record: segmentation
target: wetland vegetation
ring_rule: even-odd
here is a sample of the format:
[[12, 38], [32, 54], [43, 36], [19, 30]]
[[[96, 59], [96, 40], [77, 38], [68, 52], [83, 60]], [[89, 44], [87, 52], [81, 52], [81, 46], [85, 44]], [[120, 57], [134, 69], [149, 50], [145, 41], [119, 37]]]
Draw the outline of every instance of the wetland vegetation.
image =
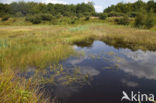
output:
[[[79, 71], [84, 71], [81, 68], [77, 67], [73, 70], [68, 69], [60, 64], [63, 63], [70, 58], [75, 56], [79, 57], [83, 56], [87, 58], [101, 59], [100, 56], [93, 55], [86, 57], [89, 53], [85, 51], [86, 54], [74, 48], [75, 44], [79, 49], [88, 48], [92, 53], [92, 47], [94, 43], [100, 46], [103, 45], [107, 45], [111, 47], [116, 48], [114, 51], [122, 48], [127, 49], [134, 52], [142, 51], [147, 52], [149, 51], [154, 52], [156, 51], [156, 7], [156, 2], [151, 0], [147, 3], [140, 1], [133, 3], [127, 3], [129, 4], [120, 3], [112, 6], [105, 9], [103, 13], [96, 13], [92, 2], [74, 5], [52, 4], [46, 4], [30, 2], [27, 3], [23, 2], [7, 4], [0, 4], [0, 74], [0, 103], [46, 103], [50, 102], [55, 103], [57, 98], [54, 94], [51, 98], [48, 94], [43, 88], [49, 85], [57, 87], [57, 86], [64, 85], [65, 87], [69, 87], [74, 85], [78, 85], [82, 86], [89, 83], [88, 81], [90, 76], [88, 72], [83, 74]], [[121, 68], [116, 64], [113, 65], [113, 59], [112, 62], [113, 68], [106, 64], [103, 68], [107, 69], [114, 68]], [[109, 52], [107, 56], [112, 56], [117, 58], [116, 62], [120, 61], [120, 57], [116, 56], [113, 52]], [[99, 43], [94, 41], [103, 41], [104, 44]], [[89, 68], [91, 72], [95, 72], [93, 68]], [[147, 15], [140, 14], [138, 10]], [[103, 49], [106, 46], [102, 46]], [[103, 58], [107, 61], [107, 58]], [[79, 62], [77, 59], [75, 62]], [[27, 72], [30, 70], [32, 72]], [[88, 71], [88, 67], [84, 67], [87, 68]]]

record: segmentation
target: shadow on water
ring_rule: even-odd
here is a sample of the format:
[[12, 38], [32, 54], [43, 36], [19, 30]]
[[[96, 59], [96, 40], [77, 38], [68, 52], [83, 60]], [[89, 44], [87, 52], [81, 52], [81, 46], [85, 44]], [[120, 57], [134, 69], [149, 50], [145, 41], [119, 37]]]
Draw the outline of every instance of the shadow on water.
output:
[[72, 44], [79, 46], [80, 47], [91, 47], [94, 41], [93, 39], [90, 39], [86, 41], [76, 41]]
[[[151, 45], [147, 45], [138, 43], [139, 44], [135, 43], [135, 44], [130, 42], [126, 42], [121, 38], [116, 39], [104, 38], [106, 39], [101, 39], [99, 40], [110, 46], [112, 46], [117, 49], [124, 48], [125, 49], [129, 49], [133, 51], [141, 50], [144, 51], [156, 51], [156, 46], [154, 45], [155, 46]], [[79, 46], [80, 47], [91, 47], [93, 43], [95, 40], [93, 39], [89, 39], [87, 40], [83, 41], [85, 40], [80, 41], [76, 41], [72, 44]]]
[[45, 92], [45, 96], [52, 98], [50, 102], [54, 101], [57, 103], [121, 103], [121, 97], [123, 96], [122, 91], [124, 91], [129, 94], [133, 91], [136, 93], [140, 92], [141, 93], [153, 94], [156, 93], [156, 88], [155, 90], [156, 84], [156, 52], [150, 51], [144, 51], [137, 49], [134, 51], [130, 49], [124, 45], [124, 48], [118, 44], [114, 46], [110, 46], [105, 43], [101, 41], [95, 40], [91, 40], [84, 42], [76, 42], [74, 46], [75, 50], [79, 52], [84, 52], [84, 55], [79, 56], [71, 56], [66, 60], [59, 63], [63, 66], [63, 71], [59, 66], [58, 71], [53, 69], [47, 68], [45, 72], [37, 75], [40, 79], [40, 77], [48, 78], [43, 80], [40, 87], [44, 87], [40, 90]]

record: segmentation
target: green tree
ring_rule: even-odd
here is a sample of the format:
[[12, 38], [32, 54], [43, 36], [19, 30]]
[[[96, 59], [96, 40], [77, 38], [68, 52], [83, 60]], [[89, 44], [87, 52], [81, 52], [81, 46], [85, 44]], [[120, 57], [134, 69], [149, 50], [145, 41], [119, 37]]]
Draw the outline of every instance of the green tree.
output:
[[145, 23], [145, 27], [148, 29], [152, 28], [154, 25], [154, 19], [152, 13], [148, 13], [146, 17]]
[[137, 14], [135, 18], [135, 24], [134, 22], [135, 27], [143, 27], [145, 23], [145, 15], [141, 12], [137, 13]]
[[105, 20], [107, 18], [107, 14], [105, 13], [101, 13], [99, 16], [100, 19]]

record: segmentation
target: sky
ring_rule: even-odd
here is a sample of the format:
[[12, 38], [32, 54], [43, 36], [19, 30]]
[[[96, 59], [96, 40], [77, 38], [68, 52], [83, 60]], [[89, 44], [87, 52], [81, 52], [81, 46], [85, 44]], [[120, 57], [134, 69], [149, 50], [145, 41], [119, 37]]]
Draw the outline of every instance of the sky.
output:
[[[15, 2], [20, 1], [26, 1], [24, 2], [32, 1], [37, 2], [48, 3], [52, 3], [57, 4], [55, 3], [66, 4], [75, 4], [85, 2], [91, 1], [94, 2], [94, 6], [97, 12], [102, 12], [104, 9], [113, 4], [116, 4], [120, 2], [134, 2], [138, 0], [0, 0], [1, 3], [9, 3], [13, 2], [17, 1]], [[149, 0], [142, 0], [146, 2]], [[156, 1], [156, 0], [153, 0], [155, 1]]]

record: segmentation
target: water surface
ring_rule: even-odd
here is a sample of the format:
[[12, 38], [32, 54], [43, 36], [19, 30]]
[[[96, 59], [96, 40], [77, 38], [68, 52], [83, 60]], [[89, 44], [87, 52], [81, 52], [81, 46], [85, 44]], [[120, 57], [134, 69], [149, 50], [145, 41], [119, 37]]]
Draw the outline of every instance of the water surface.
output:
[[79, 44], [74, 46], [75, 50], [80, 51], [84, 53], [82, 56], [78, 57], [71, 57], [66, 60], [67, 61], [62, 62], [63, 67], [67, 69], [73, 69], [76, 67], [78, 67], [81, 73], [90, 75], [89, 84], [82, 86], [84, 87], [78, 88], [74, 91], [68, 91], [64, 92], [62, 89], [61, 93], [65, 95], [66, 92], [71, 94], [67, 97], [69, 98], [64, 98], [64, 103], [121, 103], [122, 91], [124, 91], [129, 94], [131, 91], [145, 93], [151, 93], [155, 94], [156, 92], [156, 88], [155, 90], [156, 84], [156, 52], [144, 51], [141, 50], [133, 51], [129, 49], [116, 49], [112, 46], [110, 46], [101, 41], [94, 41], [94, 42], [87, 45], [82, 44], [84, 45]]
[[[50, 101], [54, 101], [57, 103], [121, 103], [121, 99], [123, 95], [121, 91], [125, 91], [128, 95], [132, 90], [136, 93], [141, 92], [139, 93], [146, 94], [156, 94], [156, 52], [148, 51], [144, 51], [140, 50], [134, 51], [127, 48], [120, 48], [116, 49], [115, 47], [108, 45], [101, 41], [95, 41], [91, 40], [86, 42], [74, 43], [76, 44], [72, 47], [82, 55], [78, 56], [72, 56], [65, 60], [59, 63], [63, 66], [58, 68], [59, 70], [50, 69], [49, 67], [43, 72], [38, 74], [37, 77], [39, 79], [43, 77], [47, 79], [44, 80], [43, 90], [45, 91], [45, 97], [51, 96], [52, 100]], [[22, 75], [28, 74], [28, 77], [34, 74], [32, 67], [28, 73], [22, 73]], [[126, 103], [130, 103], [127, 100]]]

